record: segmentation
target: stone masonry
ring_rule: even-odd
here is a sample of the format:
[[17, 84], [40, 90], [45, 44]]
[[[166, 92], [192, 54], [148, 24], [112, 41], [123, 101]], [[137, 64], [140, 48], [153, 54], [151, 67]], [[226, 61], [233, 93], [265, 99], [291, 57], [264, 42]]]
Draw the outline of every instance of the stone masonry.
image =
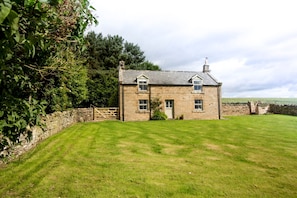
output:
[[[124, 102], [124, 109], [125, 121], [141, 121], [150, 119], [150, 114], [149, 107], [147, 111], [138, 111], [138, 100], [148, 100], [156, 98], [160, 99], [161, 103], [162, 111], [164, 111], [165, 107], [165, 100], [171, 99], [174, 100], [173, 118], [177, 118], [183, 115], [183, 118], [188, 120], [193, 119], [219, 119], [219, 104], [220, 100], [218, 100], [217, 95], [217, 87], [207, 86], [203, 87], [203, 93], [193, 93], [193, 88], [190, 86], [150, 86], [149, 92], [139, 92], [137, 86], [133, 85], [129, 85], [122, 87], [124, 94], [125, 101]], [[194, 106], [194, 99], [199, 99], [203, 100], [203, 111], [195, 111]]]

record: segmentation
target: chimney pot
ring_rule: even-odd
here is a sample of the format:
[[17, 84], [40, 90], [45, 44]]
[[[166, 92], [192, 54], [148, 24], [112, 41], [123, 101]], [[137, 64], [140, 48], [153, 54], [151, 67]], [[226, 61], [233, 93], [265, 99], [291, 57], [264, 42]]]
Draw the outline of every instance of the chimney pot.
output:
[[203, 73], [205, 73], [210, 72], [208, 62], [208, 57], [206, 57], [205, 60], [205, 62], [203, 66]]
[[125, 61], [122, 60], [120, 61], [119, 62], [120, 69], [125, 69]]

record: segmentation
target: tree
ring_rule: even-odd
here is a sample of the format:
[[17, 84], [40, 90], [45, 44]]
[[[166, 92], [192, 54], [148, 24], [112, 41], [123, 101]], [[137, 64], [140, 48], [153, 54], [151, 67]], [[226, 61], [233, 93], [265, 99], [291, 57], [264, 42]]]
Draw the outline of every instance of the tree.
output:
[[127, 69], [160, 70], [159, 66], [153, 64], [145, 60], [144, 52], [140, 48], [139, 46], [128, 42], [118, 35], [114, 36], [109, 35], [105, 38], [101, 33], [97, 34], [94, 32], [90, 32], [86, 35], [86, 39], [88, 42], [88, 47], [85, 53], [88, 65], [88, 98], [85, 102], [85, 106], [95, 105], [100, 107], [113, 106], [118, 106], [118, 73], [117, 68], [120, 60], [124, 60]]
[[122, 54], [120, 58], [124, 61], [125, 61], [125, 65], [128, 66], [136, 65], [144, 62], [145, 60], [144, 52], [142, 51], [141, 50], [139, 46], [132, 43], [126, 42], [124, 44], [124, 49]]
[[49, 66], [44, 68], [46, 71], [43, 80], [43, 98], [48, 102], [47, 108], [47, 112], [62, 111], [68, 108], [79, 107], [82, 102], [87, 98], [87, 69], [84, 65], [84, 61], [81, 57], [80, 59], [76, 58], [75, 53], [66, 49], [60, 49], [56, 55], [57, 56], [49, 57], [48, 62]]
[[91, 78], [89, 78], [87, 83], [88, 89], [88, 98], [85, 105], [86, 106], [94, 105], [100, 107], [113, 107], [118, 105], [118, 87], [117, 70], [115, 69], [112, 69], [108, 70], [102, 70], [94, 71], [94, 73]]
[[[83, 34], [87, 26], [91, 22], [96, 22], [90, 11], [90, 6], [88, 0], [52, 0], [48, 1], [30, 0], [0, 0], [0, 85], [1, 89], [0, 110], [0, 152], [9, 148], [11, 144], [19, 142], [19, 138], [21, 134], [29, 137], [31, 132], [31, 127], [35, 125], [40, 125], [40, 116], [45, 114], [46, 102], [46, 95], [44, 95], [44, 86], [52, 72], [50, 64], [55, 62], [49, 61], [49, 57], [56, 57], [59, 50], [69, 50], [75, 54], [75, 59], [80, 60], [79, 55], [84, 47], [84, 39]], [[61, 68], [55, 71], [56, 77], [51, 84], [55, 90], [62, 79], [57, 79], [59, 76], [66, 77], [61, 75]], [[67, 56], [61, 56], [62, 59]]]
[[131, 64], [129, 67], [129, 69], [140, 70], [152, 70], [159, 71], [162, 69], [159, 66], [152, 63], [148, 61], [144, 61], [144, 62], [137, 64]]

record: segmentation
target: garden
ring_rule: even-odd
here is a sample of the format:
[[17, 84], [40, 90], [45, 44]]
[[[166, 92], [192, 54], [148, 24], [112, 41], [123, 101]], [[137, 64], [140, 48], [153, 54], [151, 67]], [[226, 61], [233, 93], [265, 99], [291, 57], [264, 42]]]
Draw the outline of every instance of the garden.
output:
[[297, 197], [297, 128], [297, 117], [281, 115], [262, 115], [260, 116], [239, 116], [227, 117], [222, 120], [178, 120], [134, 122], [106, 121], [102, 122], [78, 123], [43, 141], [30, 151], [12, 162], [0, 166], [0, 197], [223, 197]]

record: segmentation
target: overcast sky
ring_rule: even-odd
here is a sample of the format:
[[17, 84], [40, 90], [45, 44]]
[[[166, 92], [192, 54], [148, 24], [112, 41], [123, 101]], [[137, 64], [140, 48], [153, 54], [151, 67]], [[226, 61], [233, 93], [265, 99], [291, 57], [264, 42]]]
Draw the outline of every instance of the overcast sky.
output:
[[97, 9], [94, 13], [100, 24], [91, 28], [97, 33], [101, 33], [105, 36], [110, 35], [120, 35], [127, 41], [139, 45], [148, 60], [158, 65], [164, 70], [191, 71], [201, 71], [206, 56], [210, 66], [211, 74], [223, 83], [223, 97], [297, 97], [297, 20], [296, 1], [290, 0], [181, 0], [91, 0], [91, 5]]

